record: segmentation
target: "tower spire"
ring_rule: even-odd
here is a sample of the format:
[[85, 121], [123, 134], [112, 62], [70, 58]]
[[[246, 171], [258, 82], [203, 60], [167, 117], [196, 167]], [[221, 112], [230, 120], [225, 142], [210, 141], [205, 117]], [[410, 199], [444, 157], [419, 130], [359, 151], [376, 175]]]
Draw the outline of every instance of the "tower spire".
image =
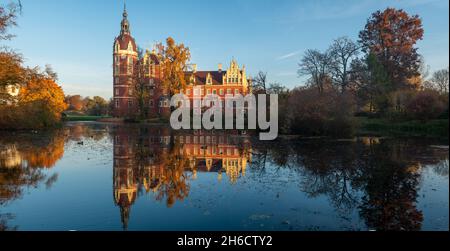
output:
[[128, 19], [127, 20], [128, 14], [126, 8], [126, 3], [124, 0], [124, 5], [123, 18], [121, 24], [121, 35], [126, 34], [130, 34], [130, 27]]
[[126, 3], [126, 1], [124, 1], [124, 9], [123, 16], [126, 17], [127, 17]]

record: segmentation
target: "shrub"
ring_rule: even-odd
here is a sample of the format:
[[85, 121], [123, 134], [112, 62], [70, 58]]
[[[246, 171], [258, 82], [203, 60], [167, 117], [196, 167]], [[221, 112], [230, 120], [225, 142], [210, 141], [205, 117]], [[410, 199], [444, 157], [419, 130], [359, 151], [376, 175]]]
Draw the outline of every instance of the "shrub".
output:
[[354, 106], [354, 99], [352, 95], [348, 94], [342, 94], [338, 93], [333, 90], [326, 90], [322, 93], [318, 93], [317, 89], [309, 88], [305, 89], [294, 89], [289, 99], [289, 116], [291, 133], [307, 135], [326, 135], [339, 137], [342, 136], [351, 136], [354, 131], [355, 124], [353, 120]]
[[417, 93], [409, 102], [406, 107], [406, 113], [409, 118], [425, 121], [432, 119], [435, 119], [439, 117], [444, 113], [446, 109], [446, 105], [443, 101], [438, 93], [434, 91], [426, 90], [428, 91], [422, 91]]

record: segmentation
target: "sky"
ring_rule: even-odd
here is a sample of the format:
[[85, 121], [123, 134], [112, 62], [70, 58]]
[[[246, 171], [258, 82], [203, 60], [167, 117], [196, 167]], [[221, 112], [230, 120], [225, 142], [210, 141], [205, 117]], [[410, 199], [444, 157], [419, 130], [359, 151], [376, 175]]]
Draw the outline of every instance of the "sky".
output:
[[[220, 62], [226, 69], [233, 57], [241, 66], [245, 65], [249, 75], [255, 75], [259, 71], [266, 71], [270, 81], [280, 83], [290, 88], [302, 85], [305, 79], [297, 76], [298, 63], [306, 49], [326, 50], [335, 38], [346, 36], [357, 41], [359, 31], [363, 28], [371, 13], [389, 7], [402, 8], [410, 14], [418, 14], [422, 19], [425, 32], [424, 37], [417, 45], [431, 71], [449, 67], [449, 0], [274, 0], [130, 0], [126, 0], [126, 4], [132, 33], [140, 47], [151, 49], [154, 43], [164, 41], [169, 36], [189, 47], [191, 52], [191, 62], [197, 64], [199, 70], [216, 70]], [[6, 44], [25, 56], [27, 66], [44, 66], [49, 63], [59, 75], [59, 82], [66, 94], [88, 96], [101, 96], [109, 99], [112, 95], [112, 53], [114, 40], [120, 31], [124, 0], [22, 0], [23, 11], [18, 20], [18, 26], [10, 30], [17, 37]], [[2, 4], [10, 0], [0, 0]]]

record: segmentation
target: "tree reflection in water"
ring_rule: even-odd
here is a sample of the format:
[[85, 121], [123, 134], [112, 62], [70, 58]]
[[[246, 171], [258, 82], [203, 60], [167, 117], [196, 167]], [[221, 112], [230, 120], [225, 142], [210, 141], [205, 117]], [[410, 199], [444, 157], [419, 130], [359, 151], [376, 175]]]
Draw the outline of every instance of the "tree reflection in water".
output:
[[[93, 143], [88, 151], [96, 151], [101, 145], [97, 142], [107, 137], [112, 140], [113, 162], [113, 190], [114, 202], [120, 209], [123, 228], [127, 229], [132, 207], [139, 196], [153, 195], [154, 199], [162, 202], [168, 207], [172, 207], [178, 202], [185, 200], [193, 191], [190, 186], [202, 172], [216, 173], [218, 181], [226, 178], [231, 185], [251, 184], [273, 190], [277, 186], [276, 181], [298, 185], [298, 191], [312, 198], [325, 196], [341, 218], [349, 221], [359, 215], [368, 229], [385, 230], [421, 230], [424, 216], [417, 206], [417, 202], [423, 170], [427, 169], [448, 178], [448, 147], [433, 147], [431, 142], [416, 140], [368, 138], [360, 138], [344, 141], [325, 139], [280, 140], [273, 142], [261, 142], [250, 136], [241, 136], [237, 131], [172, 131], [167, 127], [127, 125], [110, 125], [98, 123], [69, 123], [63, 129], [45, 133], [30, 133], [2, 134], [0, 138], [0, 207], [21, 198], [25, 190], [43, 185], [49, 189], [58, 179], [57, 173], [50, 175], [46, 170], [53, 167], [64, 154], [64, 147], [68, 152], [78, 145]], [[16, 215], [0, 212], [0, 230], [13, 230], [17, 227], [7, 225]], [[272, 176], [287, 174], [282, 170], [290, 170], [289, 177], [276, 178]], [[109, 150], [111, 146], [107, 142], [104, 149]]]
[[249, 144], [242, 142], [243, 138], [237, 137], [231, 138], [237, 133], [209, 131], [172, 131], [165, 127], [138, 127], [134, 126], [128, 127], [121, 126], [113, 129], [114, 147], [114, 194], [115, 202], [120, 208], [123, 228], [127, 230], [131, 207], [138, 195], [142, 195], [151, 192], [155, 195], [155, 199], [159, 201], [165, 200], [167, 207], [172, 207], [177, 201], [181, 201], [189, 195], [190, 187], [190, 181], [196, 179], [197, 172], [217, 172], [220, 180], [223, 171], [232, 183], [236, 182], [240, 175], [245, 175], [245, 169], [250, 156]]
[[[83, 123], [69, 123], [64, 128], [47, 131], [33, 132], [19, 132], [15, 133], [1, 132], [0, 135], [0, 207], [21, 198], [27, 188], [36, 188], [41, 184], [45, 185], [46, 189], [50, 189], [54, 183], [58, 181], [58, 174], [47, 175], [43, 170], [53, 168], [63, 156], [65, 143], [73, 141], [80, 141], [86, 139], [91, 139], [97, 142], [107, 136], [107, 132], [105, 125], [97, 124], [92, 124], [88, 126]], [[18, 227], [11, 227], [6, 224], [16, 216], [12, 214], [0, 212], [0, 230], [14, 230]]]
[[416, 205], [420, 183], [421, 170], [424, 165], [434, 165], [434, 171], [441, 175], [448, 175], [448, 149], [432, 149], [426, 141], [417, 145], [417, 141], [403, 140], [393, 140], [363, 137], [358, 139], [348, 141], [322, 140], [303, 140], [299, 142], [279, 142], [275, 148], [264, 142], [256, 142], [253, 146], [256, 157], [252, 167], [258, 169], [267, 168], [266, 160], [270, 158], [272, 165], [293, 168], [301, 174], [300, 188], [311, 197], [326, 195], [339, 213], [344, 220], [353, 209], [357, 208], [361, 217], [365, 220], [368, 229], [385, 230], [420, 230], [423, 219], [423, 215]]
[[[44, 182], [47, 188], [50, 188], [53, 183], [57, 181], [57, 175], [53, 175], [48, 177], [42, 172], [42, 168], [52, 168], [56, 163], [64, 155], [64, 134], [62, 130], [56, 130], [42, 134], [31, 133], [12, 135], [1, 135], [0, 140], [0, 207], [14, 200], [21, 198], [25, 189], [32, 187], [37, 187], [40, 183]], [[7, 227], [7, 221], [15, 217], [10, 214], [0, 214], [0, 230], [16, 229], [13, 227]]]

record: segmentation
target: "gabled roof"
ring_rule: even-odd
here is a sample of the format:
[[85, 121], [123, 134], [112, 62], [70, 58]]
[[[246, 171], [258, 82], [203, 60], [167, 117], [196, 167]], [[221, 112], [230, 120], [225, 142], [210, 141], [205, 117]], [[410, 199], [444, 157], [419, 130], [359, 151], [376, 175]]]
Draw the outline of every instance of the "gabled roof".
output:
[[186, 75], [187, 73], [190, 77], [193, 73], [195, 77], [195, 85], [206, 85], [206, 81], [207, 79], [208, 73], [211, 75], [212, 83], [210, 84], [215, 85], [222, 85], [223, 77], [224, 74], [226, 74], [226, 71], [196, 71], [194, 74], [191, 70], [191, 72], [186, 72]]

